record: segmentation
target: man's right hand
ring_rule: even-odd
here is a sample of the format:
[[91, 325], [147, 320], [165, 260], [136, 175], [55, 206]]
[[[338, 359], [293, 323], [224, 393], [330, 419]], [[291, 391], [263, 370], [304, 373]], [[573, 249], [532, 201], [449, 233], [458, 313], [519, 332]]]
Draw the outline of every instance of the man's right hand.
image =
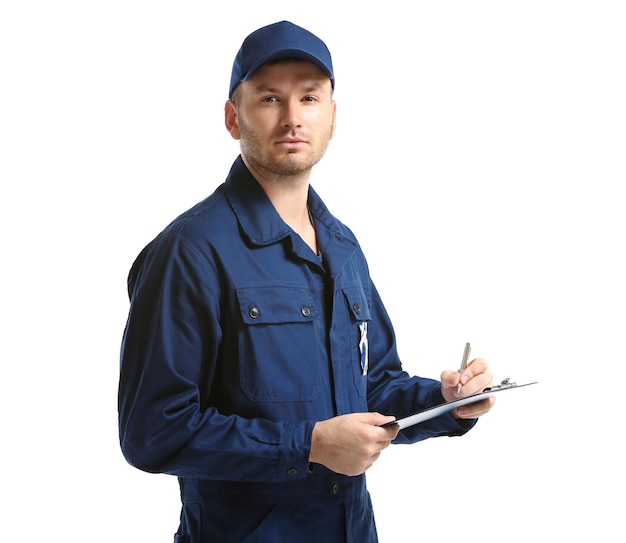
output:
[[370, 468], [380, 455], [381, 451], [385, 449], [397, 435], [400, 429], [396, 424], [381, 428], [381, 425], [395, 420], [394, 416], [385, 416], [378, 413], [354, 413], [339, 416], [316, 423], [313, 430], [310, 456], [309, 461], [320, 464], [337, 473], [350, 476], [360, 475]]

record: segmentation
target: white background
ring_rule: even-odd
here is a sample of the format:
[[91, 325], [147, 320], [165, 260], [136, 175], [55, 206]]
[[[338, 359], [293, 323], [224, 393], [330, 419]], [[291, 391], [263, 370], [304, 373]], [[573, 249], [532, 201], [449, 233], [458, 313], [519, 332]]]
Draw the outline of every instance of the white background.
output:
[[179, 517], [178, 487], [174, 477], [141, 473], [125, 463], [118, 446], [116, 401], [119, 346], [128, 307], [125, 279], [136, 253], [174, 217], [210, 193], [224, 178], [239, 149], [222, 126], [231, 62], [244, 37], [257, 27], [286, 18], [322, 36], [334, 54], [339, 129], [326, 157], [314, 171], [313, 184], [335, 214], [355, 230], [369, 259], [372, 273], [394, 322], [406, 370], [431, 377], [458, 365], [465, 341], [489, 361], [497, 379], [538, 380], [538, 385], [501, 396], [495, 408], [468, 436], [389, 448], [368, 473], [381, 542], [447, 541], [567, 541], [573, 539], [615, 541], [623, 531], [624, 475], [623, 415], [626, 266], [624, 262], [626, 150], [626, 19], [621, 1], [503, 1], [333, 2], [67, 1], [6, 1], [0, 8], [0, 219], [2, 223], [1, 360], [2, 472], [1, 540], [170, 543]]

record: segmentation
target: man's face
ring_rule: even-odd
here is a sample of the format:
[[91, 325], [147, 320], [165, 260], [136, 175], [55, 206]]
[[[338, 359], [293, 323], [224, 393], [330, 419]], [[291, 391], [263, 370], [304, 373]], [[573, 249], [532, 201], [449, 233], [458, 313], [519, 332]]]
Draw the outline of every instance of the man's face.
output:
[[322, 158], [334, 133], [336, 112], [330, 79], [316, 66], [306, 61], [285, 61], [262, 66], [247, 80], [240, 84], [234, 95], [235, 104], [227, 105], [227, 125], [232, 136], [240, 141], [242, 155], [252, 168], [267, 175], [290, 176], [306, 173]]

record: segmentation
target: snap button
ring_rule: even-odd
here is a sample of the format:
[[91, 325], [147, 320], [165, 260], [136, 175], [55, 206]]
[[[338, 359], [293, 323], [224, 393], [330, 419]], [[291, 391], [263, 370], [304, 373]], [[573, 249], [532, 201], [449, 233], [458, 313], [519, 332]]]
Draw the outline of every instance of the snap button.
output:
[[311, 315], [311, 311], [309, 307], [302, 307], [301, 309], [301, 313], [304, 317], [308, 317]]
[[292, 467], [287, 470], [287, 475], [291, 477], [297, 476], [298, 472], [297, 468]]
[[260, 315], [260, 311], [258, 307], [256, 306], [252, 306], [249, 310], [249, 316], [254, 319], [258, 317]]
[[354, 303], [356, 304], [353, 304], [353, 309], [356, 314], [360, 314], [361, 310], [360, 305], [358, 303]]
[[331, 491], [332, 495], [337, 495], [337, 494], [339, 490], [339, 485], [338, 483], [334, 483], [331, 488]]

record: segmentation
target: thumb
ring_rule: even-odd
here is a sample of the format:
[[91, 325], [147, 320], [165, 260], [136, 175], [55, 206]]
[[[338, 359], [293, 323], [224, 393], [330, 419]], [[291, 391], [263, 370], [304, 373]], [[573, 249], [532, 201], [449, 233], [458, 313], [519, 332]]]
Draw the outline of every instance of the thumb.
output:
[[369, 412], [363, 422], [377, 426], [391, 422], [397, 419], [395, 416], [386, 415], [376, 412]]

